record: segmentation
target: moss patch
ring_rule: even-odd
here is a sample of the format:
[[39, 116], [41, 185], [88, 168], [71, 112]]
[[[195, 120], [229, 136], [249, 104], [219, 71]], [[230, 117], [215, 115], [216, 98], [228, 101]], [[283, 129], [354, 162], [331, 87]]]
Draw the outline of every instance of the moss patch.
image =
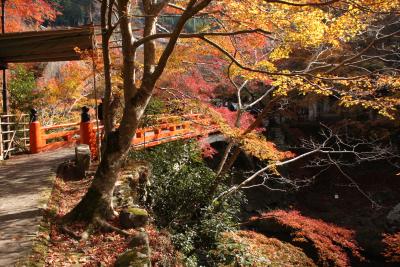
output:
[[48, 251], [48, 245], [50, 237], [49, 238], [50, 228], [50, 222], [44, 219], [39, 227], [39, 230], [36, 238], [35, 238], [33, 246], [30, 254], [27, 260], [16, 265], [17, 266], [30, 266], [35, 267], [44, 266], [45, 264], [45, 259], [47, 255]]
[[147, 218], [148, 214], [147, 210], [138, 208], [128, 208], [127, 211], [135, 216], [144, 216], [142, 217], [146, 216]]

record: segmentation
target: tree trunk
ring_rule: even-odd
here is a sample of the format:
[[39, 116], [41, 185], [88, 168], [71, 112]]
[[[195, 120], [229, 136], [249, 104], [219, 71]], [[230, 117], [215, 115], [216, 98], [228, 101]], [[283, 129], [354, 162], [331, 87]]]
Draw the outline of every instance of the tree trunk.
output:
[[123, 116], [121, 120], [120, 127], [116, 130], [106, 134], [102, 158], [97, 170], [93, 181], [86, 194], [75, 208], [65, 217], [70, 220], [79, 220], [90, 221], [97, 216], [103, 218], [108, 219], [114, 216], [114, 212], [112, 204], [112, 198], [115, 184], [122, 165], [125, 160], [130, 148], [132, 139], [135, 133], [145, 109], [151, 97], [152, 88], [146, 88], [144, 82], [139, 91], [135, 86], [133, 78], [134, 66], [133, 56], [134, 52], [131, 46], [131, 30], [129, 18], [126, 14], [129, 14], [130, 6], [129, 1], [123, 0], [119, 1], [119, 11], [122, 18], [120, 24], [123, 46], [123, 51], [124, 65], [123, 69], [125, 106]]
[[227, 160], [230, 152], [234, 145], [235, 144], [234, 141], [230, 140], [228, 144], [224, 151], [224, 152], [223, 156], [222, 156], [219, 164], [216, 171], [217, 176], [220, 176]]
[[112, 205], [112, 199], [115, 183], [117, 179], [119, 170], [123, 162], [124, 158], [123, 159], [124, 152], [121, 148], [114, 151], [110, 151], [111, 146], [110, 143], [115, 143], [118, 139], [118, 133], [113, 132], [107, 138], [108, 142], [105, 147], [106, 147], [103, 156], [96, 173], [93, 181], [88, 191], [78, 205], [66, 216], [67, 220], [74, 220], [91, 221], [96, 216], [109, 219], [113, 217], [114, 213]]
[[109, 219], [113, 217], [115, 213], [112, 204], [112, 198], [115, 184], [122, 166], [128, 154], [131, 145], [131, 141], [139, 124], [140, 117], [142, 116], [150, 98], [143, 97], [137, 102], [137, 106], [130, 105], [130, 108], [125, 109], [124, 115], [119, 129], [110, 133], [106, 138], [104, 153], [95, 175], [94, 179], [86, 194], [77, 206], [67, 215], [67, 219], [72, 220], [77, 220], [90, 221], [97, 216], [101, 218]]
[[111, 16], [112, 8], [112, 4], [109, 8], [110, 3], [108, 0], [103, 0], [101, 6], [101, 17], [102, 39], [102, 52], [104, 68], [104, 91], [103, 112], [103, 116], [105, 136], [109, 134], [113, 128], [113, 120], [112, 115], [109, 111], [111, 100], [111, 91], [112, 86], [111, 81], [111, 62], [109, 46], [109, 42], [112, 32], [110, 22], [111, 24], [111, 19], [106, 19]]
[[[118, 129], [106, 134], [104, 152], [93, 181], [86, 194], [79, 203], [66, 217], [66, 219], [73, 220], [78, 220], [91, 221], [97, 217], [104, 219], [108, 219], [114, 216], [114, 211], [112, 205], [112, 198], [115, 184], [122, 165], [129, 151], [132, 139], [137, 129], [140, 120], [151, 98], [156, 82], [164, 71], [167, 62], [173, 51], [180, 34], [186, 22], [193, 16], [208, 5], [211, 0], [204, 0], [195, 5], [196, 0], [190, 0], [189, 4], [176, 25], [169, 42], [165, 48], [156, 66], [155, 61], [155, 39], [145, 43], [146, 52], [144, 56], [144, 72], [140, 88], [136, 87], [134, 79], [134, 61], [135, 49], [132, 40], [134, 41], [130, 19], [131, 5], [131, 0], [118, 0], [118, 11], [122, 41], [123, 67], [123, 86], [125, 105], [122, 118]], [[163, 1], [159, 3], [154, 3], [149, 0], [143, 0], [146, 16], [144, 30], [144, 37], [153, 34], [155, 31], [156, 18], [168, 1]]]

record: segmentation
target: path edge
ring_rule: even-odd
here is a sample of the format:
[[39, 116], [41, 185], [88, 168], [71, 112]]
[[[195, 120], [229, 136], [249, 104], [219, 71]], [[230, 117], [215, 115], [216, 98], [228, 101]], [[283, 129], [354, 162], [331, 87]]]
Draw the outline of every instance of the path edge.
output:
[[[18, 261], [15, 265], [17, 267], [40, 267], [45, 266], [45, 261], [48, 254], [49, 247], [48, 245], [50, 241], [50, 235], [52, 223], [51, 223], [53, 215], [57, 214], [58, 210], [58, 206], [52, 206], [51, 203], [53, 199], [57, 176], [58, 178], [59, 166], [64, 163], [62, 161], [47, 178], [52, 184], [51, 189], [45, 189], [40, 192], [39, 207], [41, 211], [40, 220], [36, 234], [30, 252], [23, 258]], [[40, 203], [44, 203], [43, 205]]]

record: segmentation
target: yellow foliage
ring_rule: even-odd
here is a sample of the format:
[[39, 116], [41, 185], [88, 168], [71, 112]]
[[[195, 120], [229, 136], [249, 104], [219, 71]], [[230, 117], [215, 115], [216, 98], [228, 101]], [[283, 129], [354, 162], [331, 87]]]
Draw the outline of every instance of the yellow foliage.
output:
[[[238, 77], [243, 80], [255, 80], [270, 81], [276, 88], [274, 96], [286, 96], [290, 92], [295, 90], [302, 94], [312, 93], [324, 96], [334, 95], [341, 99], [341, 104], [346, 107], [357, 106], [374, 109], [380, 114], [392, 119], [395, 119], [398, 105], [400, 80], [398, 76], [391, 76], [378, 75], [374, 77], [362, 77], [352, 80], [340, 79], [334, 74], [322, 74], [314, 73], [308, 76], [296, 75], [295, 69], [290, 67], [290, 60], [299, 56], [299, 51], [312, 54], [321, 49], [329, 49], [329, 53], [340, 59], [340, 56], [347, 57], [346, 52], [362, 34], [367, 35], [366, 33], [373, 24], [381, 20], [390, 12], [398, 13], [400, 8], [400, 0], [368, 0], [338, 1], [333, 4], [321, 6], [298, 6], [260, 0], [220, 0], [212, 3], [209, 8], [210, 13], [220, 21], [211, 28], [215, 32], [230, 32], [248, 29], [261, 29], [271, 33], [234, 36], [212, 36], [207, 37], [244, 65], [257, 70], [288, 75], [274, 75], [248, 71], [233, 64], [229, 70], [229, 74], [233, 77]], [[188, 64], [196, 62], [196, 55], [210, 55], [217, 56], [225, 60], [228, 65], [232, 61], [225, 54], [197, 39], [181, 39], [176, 49], [171, 60], [168, 64], [168, 72], [178, 74], [186, 71]], [[390, 85], [392, 91], [390, 96], [376, 98], [375, 92], [386, 85]], [[321, 0], [289, 0], [286, 2], [299, 4], [312, 3], [321, 3]], [[237, 136], [236, 132], [229, 135]], [[179, 3], [184, 6], [184, 1]]]

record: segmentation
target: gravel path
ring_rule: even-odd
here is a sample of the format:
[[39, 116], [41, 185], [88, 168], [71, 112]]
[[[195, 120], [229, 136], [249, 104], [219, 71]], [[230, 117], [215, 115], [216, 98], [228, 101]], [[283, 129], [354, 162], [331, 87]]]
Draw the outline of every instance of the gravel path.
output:
[[40, 207], [44, 205], [43, 199], [45, 190], [50, 190], [52, 186], [52, 177], [54, 177], [57, 166], [62, 162], [73, 158], [74, 152], [74, 148], [68, 148], [32, 155], [27, 155], [19, 156], [3, 162], [0, 161], [0, 266], [11, 266], [28, 255], [32, 245], [32, 239], [35, 237], [41, 217], [40, 212]]

